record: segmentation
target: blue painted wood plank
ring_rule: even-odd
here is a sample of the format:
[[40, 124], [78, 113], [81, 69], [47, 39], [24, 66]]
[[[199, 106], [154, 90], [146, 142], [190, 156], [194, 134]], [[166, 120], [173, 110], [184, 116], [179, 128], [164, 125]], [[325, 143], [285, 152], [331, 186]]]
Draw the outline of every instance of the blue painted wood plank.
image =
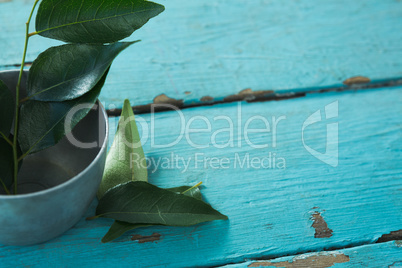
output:
[[[29, 247], [0, 247], [1, 264], [7, 266], [23, 265], [37, 267], [45, 259], [50, 266], [67, 266], [178, 267], [224, 265], [230, 263], [239, 263], [249, 259], [263, 257], [270, 258], [312, 251], [320, 251], [326, 248], [352, 246], [375, 242], [383, 234], [402, 229], [402, 169], [400, 164], [402, 157], [402, 87], [375, 90], [325, 94], [313, 94], [303, 98], [275, 102], [253, 103], [233, 103], [153, 114], [138, 115], [137, 120], [147, 157], [153, 162], [149, 168], [150, 182], [162, 187], [172, 187], [182, 185], [193, 185], [200, 181], [204, 182], [202, 190], [205, 200], [221, 212], [229, 216], [229, 220], [212, 222], [184, 228], [164, 227], [143, 228], [127, 234], [115, 243], [101, 244], [100, 239], [106, 232], [112, 221], [105, 219], [87, 221], [83, 219], [72, 229], [62, 236], [41, 245]], [[338, 151], [339, 161], [336, 167], [328, 165], [312, 155], [307, 148], [324, 153], [328, 126], [329, 152], [334, 155], [333, 146], [336, 139], [334, 124], [338, 124]], [[134, 234], [142, 236], [162, 235], [155, 242], [141, 243], [132, 240]], [[208, 121], [211, 125], [211, 131], [193, 133], [187, 129], [181, 138], [182, 126], [189, 125], [191, 129], [197, 128], [208, 129]], [[96, 205], [95, 201], [85, 216], [93, 216]], [[116, 127], [118, 118], [110, 118], [112, 132]], [[180, 136], [178, 143], [164, 148], [160, 147], [174, 141]], [[304, 122], [310, 123], [317, 120], [302, 131]], [[244, 132], [247, 123], [253, 131]], [[230, 130], [231, 126], [229, 120], [233, 120], [233, 136]], [[321, 111], [322, 121], [317, 116], [317, 111]], [[186, 169], [182, 159], [190, 163]], [[279, 121], [275, 132], [274, 121]], [[261, 133], [254, 130], [266, 128]], [[254, 147], [268, 145], [265, 149]], [[270, 125], [268, 132], [266, 122]]]
[[[402, 78], [402, 35], [398, 34], [402, 31], [402, 2], [393, 0], [378, 1], [374, 0], [359, 1], [337, 0], [319, 1], [274, 0], [204, 1], [159, 0], [166, 6], [166, 11], [152, 20], [130, 38], [144, 40], [124, 52], [115, 62], [101, 97], [106, 102], [117, 105], [125, 98], [129, 98], [133, 105], [141, 105], [152, 103], [155, 97], [161, 94], [182, 101], [187, 105], [213, 100], [218, 101], [244, 90], [286, 92], [303, 91], [331, 86], [340, 86], [345, 79], [359, 75], [375, 80]], [[24, 24], [33, 0], [12, 0], [0, 4], [0, 69], [15, 68], [11, 65], [20, 63], [23, 44]], [[28, 60], [32, 61], [39, 53], [48, 47], [60, 43], [34, 35], [30, 42]]]
[[402, 241], [391, 241], [391, 242], [355, 247], [341, 250], [316, 253], [310, 253], [301, 255], [279, 258], [267, 261], [251, 261], [239, 264], [228, 265], [224, 266], [225, 268], [274, 267], [313, 267], [320, 268], [324, 267], [343, 268], [352, 268], [359, 267], [376, 268], [381, 267], [398, 268], [402, 267]]

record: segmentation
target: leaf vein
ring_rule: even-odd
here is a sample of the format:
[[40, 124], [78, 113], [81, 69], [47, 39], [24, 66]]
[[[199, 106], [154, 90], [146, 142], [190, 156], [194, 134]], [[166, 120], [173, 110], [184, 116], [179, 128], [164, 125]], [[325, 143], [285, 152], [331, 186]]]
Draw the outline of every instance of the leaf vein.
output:
[[60, 25], [52, 27], [49, 26], [49, 28], [38, 31], [37, 32], [38, 34], [53, 30], [57, 29], [74, 25], [81, 24], [98, 21], [102, 20], [106, 20], [110, 19], [117, 18], [129, 15], [131, 15], [139, 13], [154, 10], [152, 9], [143, 9], [145, 10], [140, 10], [135, 12], [131, 12], [117, 15], [106, 17], [98, 19], [94, 19], [79, 21], [74, 22]]
[[134, 200], [140, 197], [143, 193], [141, 191], [139, 194], [134, 197], [130, 199], [125, 203], [123, 204], [122, 209], [126, 208], [127, 205], [130, 205], [128, 204], [134, 201]]

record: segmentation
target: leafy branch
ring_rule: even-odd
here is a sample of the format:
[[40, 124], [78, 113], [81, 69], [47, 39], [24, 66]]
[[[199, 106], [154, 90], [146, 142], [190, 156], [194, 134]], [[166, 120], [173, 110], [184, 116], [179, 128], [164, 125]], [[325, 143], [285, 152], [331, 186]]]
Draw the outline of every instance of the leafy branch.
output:
[[[143, 0], [111, 0], [107, 1], [77, 0], [62, 1], [42, 0], [39, 6], [35, 22], [35, 32], [28, 33], [32, 17], [39, 0], [35, 1], [26, 24], [24, 49], [17, 84], [15, 102], [11, 92], [4, 83], [0, 80], [0, 184], [7, 194], [18, 194], [18, 171], [25, 157], [57, 144], [71, 129], [66, 129], [64, 125], [68, 113], [79, 104], [87, 104], [94, 105], [104, 84], [113, 60], [125, 49], [136, 42], [117, 42], [130, 35], [164, 10], [162, 5]], [[185, 186], [168, 189], [163, 189], [148, 183], [148, 177], [146, 160], [130, 103], [125, 100], [115, 139], [107, 157], [104, 175], [98, 191], [99, 205], [93, 218], [106, 217], [116, 220], [101, 242], [108, 242], [133, 229], [153, 225], [187, 226], [209, 221], [227, 219], [227, 217], [202, 200], [199, 187], [201, 183], [191, 187]], [[30, 69], [26, 87], [27, 97], [20, 99], [20, 92], [29, 38], [38, 35], [67, 42], [67, 44], [50, 48], [40, 54], [34, 61]], [[87, 106], [70, 117], [72, 129], [87, 113], [91, 108]], [[130, 161], [134, 155], [137, 160], [136, 166]], [[13, 182], [14, 190], [9, 191]]]
[[[30, 154], [43, 150], [56, 144], [65, 136], [66, 130], [61, 126], [68, 111], [76, 105], [84, 102], [94, 104], [105, 81], [110, 66], [119, 53], [135, 42], [117, 42], [129, 36], [152, 18], [161, 13], [165, 8], [161, 5], [143, 0], [116, 0], [102, 1], [80, 0], [59, 1], [45, 0], [35, 0], [26, 23], [24, 48], [15, 93], [15, 100], [6, 85], [0, 80], [0, 144], [1, 148], [0, 155], [0, 178], [2, 178], [0, 185], [8, 193], [18, 194], [18, 172], [24, 158]], [[68, 42], [69, 44], [49, 48], [38, 56], [30, 68], [27, 84], [27, 97], [20, 99], [20, 92], [29, 39], [36, 35]], [[72, 128], [87, 114], [90, 108], [85, 108], [75, 117], [72, 123]], [[30, 24], [35, 10], [40, 2], [35, 21], [35, 31], [29, 33]], [[13, 121], [15, 125], [11, 131]]]

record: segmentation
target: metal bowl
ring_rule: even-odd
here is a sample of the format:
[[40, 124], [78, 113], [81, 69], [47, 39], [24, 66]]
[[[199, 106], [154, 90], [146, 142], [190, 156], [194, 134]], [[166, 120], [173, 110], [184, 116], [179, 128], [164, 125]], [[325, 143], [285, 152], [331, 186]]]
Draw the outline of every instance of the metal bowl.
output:
[[[65, 137], [56, 145], [40, 152], [30, 155], [24, 159], [18, 177], [19, 195], [0, 195], [0, 243], [8, 245], [27, 245], [40, 243], [58, 236], [69, 229], [77, 223], [86, 211], [94, 198], [102, 178], [106, 156], [108, 129], [108, 123], [106, 111], [98, 101], [94, 109], [90, 111], [86, 117], [80, 121], [72, 131], [72, 135], [80, 142], [96, 142], [97, 146], [85, 149], [75, 146]], [[0, 73], [0, 78], [10, 89], [15, 87], [19, 71], [4, 71]], [[22, 84], [24, 86], [28, 72], [24, 72]], [[25, 88], [21, 87], [22, 98], [24, 89]]]

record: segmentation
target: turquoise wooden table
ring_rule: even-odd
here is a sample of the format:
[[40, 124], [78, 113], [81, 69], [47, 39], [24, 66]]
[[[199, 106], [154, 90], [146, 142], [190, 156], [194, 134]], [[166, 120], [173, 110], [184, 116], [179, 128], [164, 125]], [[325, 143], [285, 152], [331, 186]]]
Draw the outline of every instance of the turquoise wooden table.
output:
[[[229, 221], [217, 221], [184, 228], [162, 227], [143, 228], [127, 233], [115, 242], [103, 244], [99, 241], [112, 221], [105, 219], [88, 221], [84, 218], [95, 214], [96, 199], [79, 223], [63, 235], [43, 244], [26, 247], [0, 246], [0, 267], [104, 267], [192, 267], [196, 266], [257, 267], [402, 267], [402, 190], [402, 2], [397, 0], [325, 0], [236, 0], [194, 1], [160, 0], [167, 10], [134, 34], [129, 40], [143, 40], [125, 51], [114, 63], [100, 98], [110, 113], [111, 141], [117, 125], [119, 110], [127, 97], [134, 106], [149, 163], [150, 182], [161, 187], [193, 185], [202, 180], [203, 198], [229, 217]], [[20, 61], [26, 18], [33, 0], [0, 0], [0, 70], [16, 69]], [[36, 37], [31, 40], [27, 61], [31, 61], [42, 51], [58, 42]], [[151, 104], [170, 104], [180, 109], [151, 113]]]

